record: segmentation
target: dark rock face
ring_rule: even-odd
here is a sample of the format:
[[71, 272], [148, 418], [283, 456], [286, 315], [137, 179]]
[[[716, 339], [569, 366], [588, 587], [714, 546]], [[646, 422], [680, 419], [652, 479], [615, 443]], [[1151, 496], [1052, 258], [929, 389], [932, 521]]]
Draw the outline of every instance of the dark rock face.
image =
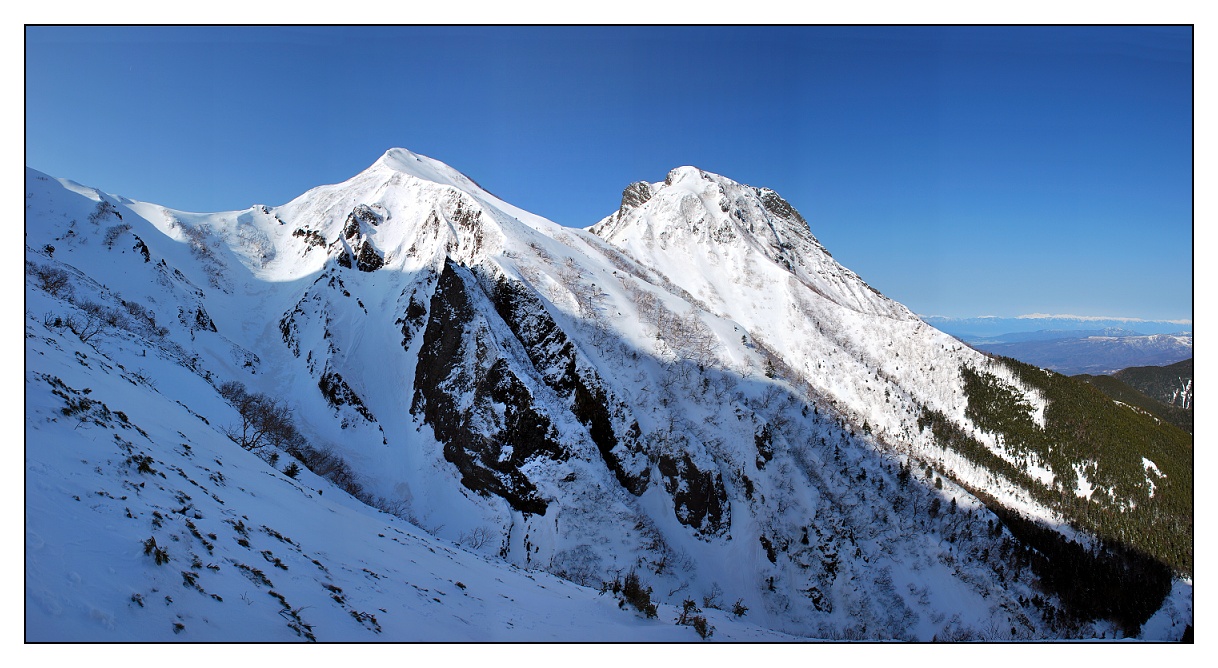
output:
[[633, 208], [641, 205], [651, 199], [653, 192], [649, 184], [645, 182], [635, 182], [626, 187], [623, 192], [620, 210], [624, 211], [628, 208]]
[[195, 327], [200, 330], [215, 332], [218, 331], [214, 323], [201, 304], [196, 310], [194, 319]]
[[291, 233], [293, 237], [302, 238], [307, 245], [306, 253], [314, 247], [324, 247], [326, 244], [323, 236], [315, 230], [302, 228], [298, 228]]
[[318, 387], [329, 404], [335, 408], [339, 408], [345, 405], [349, 405], [364, 418], [370, 422], [375, 423], [376, 419], [360, 398], [345, 381], [340, 374], [332, 370], [328, 362], [319, 380]]
[[[569, 401], [568, 407], [579, 421], [587, 428], [602, 457], [620, 484], [637, 497], [647, 489], [649, 464], [642, 453], [637, 424], [620, 439], [615, 431], [608, 398], [602, 381], [589, 366], [580, 371], [575, 347], [546, 310], [542, 302], [520, 282], [501, 277], [493, 282], [489, 291], [497, 312], [512, 330], [546, 384], [562, 398]], [[625, 406], [617, 401], [619, 422], [625, 422]], [[635, 466], [627, 466], [626, 459], [634, 460]], [[484, 277], [484, 282], [491, 283], [490, 277]]]
[[[347, 268], [354, 267], [364, 272], [373, 272], [384, 266], [384, 256], [375, 246], [363, 228], [365, 224], [375, 227], [381, 222], [381, 217], [366, 205], [357, 205], [347, 218], [340, 238], [330, 244], [330, 252], [340, 266]], [[302, 236], [312, 247], [320, 237], [313, 231], [297, 230], [293, 236]], [[346, 246], [350, 247], [349, 253]]]
[[646, 491], [649, 479], [646, 469], [632, 473], [624, 465], [622, 449], [636, 455], [641, 455], [641, 449], [638, 443], [639, 432], [637, 422], [633, 423], [634, 431], [628, 431], [623, 443], [619, 444], [614, 432], [611, 419], [607, 407], [608, 403], [603, 389], [598, 382], [589, 387], [580, 376], [575, 376], [575, 384], [573, 413], [581, 423], [588, 427], [590, 436], [596, 445], [605, 462], [613, 472], [620, 485], [636, 496], [640, 496]]
[[365, 238], [358, 246], [355, 253], [356, 257], [355, 262], [358, 269], [365, 272], [373, 272], [380, 268], [384, 265], [384, 259], [381, 253], [373, 247], [372, 243]]
[[374, 226], [378, 226], [382, 222], [382, 217], [378, 214], [370, 207], [364, 204], [359, 204], [353, 210], [348, 218], [354, 218], [364, 223]]
[[[330, 296], [336, 298], [340, 294], [347, 299], [352, 296], [339, 276], [327, 270], [322, 272], [290, 311], [285, 312], [278, 323], [282, 339], [295, 357], [299, 357], [301, 350], [300, 330], [303, 322], [310, 317], [320, 318], [324, 322], [323, 339], [330, 339], [332, 335], [330, 329], [331, 319], [328, 315]], [[335, 351], [331, 344], [329, 350], [331, 355]], [[310, 372], [314, 370], [310, 364]]]
[[772, 436], [768, 423], [755, 433], [755, 444], [758, 450], [757, 465], [758, 469], [762, 469], [773, 457]]
[[427, 314], [426, 306], [420, 301], [416, 299], [416, 294], [412, 292], [404, 315], [396, 320], [395, 324], [400, 325], [403, 338], [401, 345], [404, 350], [408, 350], [409, 346], [414, 335], [425, 323], [424, 318]]
[[338, 265], [349, 269], [353, 267], [365, 272], [373, 272], [385, 265], [383, 255], [374, 247], [370, 240], [365, 238], [353, 244], [350, 251], [345, 248], [341, 239], [337, 240], [330, 245], [330, 253], [335, 259]]
[[[415, 389], [411, 410], [433, 428], [436, 438], [443, 443], [444, 458], [458, 468], [463, 485], [479, 494], [499, 496], [520, 512], [545, 515], [547, 504], [531, 481], [519, 469], [536, 455], [564, 461], [569, 455], [557, 440], [557, 432], [548, 418], [534, 408], [535, 399], [502, 356], [491, 362], [493, 352], [484, 339], [489, 336], [484, 323], [478, 322], [467, 291], [478, 286], [450, 261], [446, 261], [430, 303], [430, 314], [416, 368]], [[460, 398], [472, 393], [472, 406], [463, 409]]]
[[757, 189], [757, 193], [763, 206], [773, 214], [779, 217], [798, 221], [806, 226], [806, 221], [790, 204], [775, 192], [767, 188]]
[[339, 266], [350, 269], [353, 265], [351, 260], [351, 256], [341, 239], [337, 239], [331, 243], [328, 249], [329, 256], [334, 258]]
[[[135, 239], [135, 244], [133, 245], [133, 249], [141, 254], [145, 263], [150, 262], [150, 253], [148, 247], [139, 236], [133, 234], [133, 238]], [[53, 252], [53, 247], [50, 247], [52, 254]]]
[[454, 198], [450, 215], [451, 220], [459, 226], [471, 229], [475, 229], [481, 218], [481, 211], [477, 209], [466, 207], [463, 197], [458, 196]]
[[678, 459], [668, 455], [661, 455], [657, 466], [664, 479], [665, 488], [673, 498], [676, 516], [681, 523], [704, 535], [718, 534], [731, 523], [727, 511], [727, 497], [721, 477], [717, 471], [700, 471], [686, 452]]
[[777, 563], [777, 555], [773, 545], [769, 539], [765, 535], [761, 535], [759, 538], [760, 543], [765, 551], [768, 560], [772, 563]]
[[366, 205], [361, 204], [356, 206], [346, 219], [343, 231], [343, 237], [349, 241], [353, 242], [363, 234], [361, 223], [367, 224], [374, 227], [378, 225], [381, 220], [379, 215]]
[[450, 253], [462, 252], [462, 257], [473, 258], [482, 253], [486, 239], [486, 230], [483, 221], [482, 212], [477, 205], [467, 200], [465, 196], [459, 194], [455, 194], [445, 202], [444, 207], [447, 217], [457, 233], [457, 237], [450, 240], [447, 247]]
[[484, 282], [489, 284], [492, 302], [499, 316], [505, 321], [522, 344], [532, 363], [548, 385], [561, 395], [569, 395], [574, 388], [576, 359], [574, 346], [545, 310], [540, 301], [521, 283], [500, 277], [497, 281], [485, 276]]
[[[412, 298], [405, 317], [400, 319], [408, 344], [411, 320], [427, 318], [417, 367], [411, 412], [430, 425], [443, 447], [445, 459], [458, 468], [464, 486], [481, 494], [503, 497], [515, 510], [544, 515], [548, 504], [521, 469], [531, 458], [540, 456], [562, 461], [569, 456], [548, 416], [538, 406], [527, 381], [513, 371], [507, 355], [492, 341], [487, 317], [498, 316], [521, 345], [527, 357], [516, 362], [531, 365], [545, 384], [587, 431], [605, 463], [622, 487], [637, 496], [648, 488], [652, 460], [645, 454], [638, 422], [629, 418], [625, 404], [614, 399], [591, 365], [581, 362], [578, 350], [537, 297], [522, 283], [480, 267], [465, 270], [450, 259], [445, 264], [427, 309]], [[689, 455], [660, 457], [659, 468], [679, 521], [705, 536], [724, 532], [729, 516], [726, 491], [718, 471], [700, 471]], [[495, 314], [477, 311], [472, 298], [483, 293], [490, 299]]]

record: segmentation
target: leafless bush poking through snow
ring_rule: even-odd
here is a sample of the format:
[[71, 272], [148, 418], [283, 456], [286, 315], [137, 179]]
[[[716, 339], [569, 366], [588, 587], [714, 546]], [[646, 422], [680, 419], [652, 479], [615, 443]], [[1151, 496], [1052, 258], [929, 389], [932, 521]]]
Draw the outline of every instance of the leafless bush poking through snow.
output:
[[629, 278], [621, 277], [622, 285], [637, 309], [641, 321], [656, 327], [658, 337], [680, 359], [689, 359], [704, 367], [713, 364], [716, 360], [718, 340], [714, 333], [699, 317], [696, 308], [692, 306], [685, 314], [679, 315], [670, 310], [651, 292], [642, 288]]
[[251, 256], [258, 258], [260, 265], [264, 267], [276, 258], [276, 252], [274, 244], [268, 236], [252, 226], [241, 226], [237, 231], [238, 238], [242, 246], [248, 249]]
[[121, 223], [107, 228], [104, 238], [103, 243], [108, 250], [112, 250], [115, 241], [123, 234], [131, 230], [131, 225], [126, 223]]
[[535, 242], [529, 242], [530, 249], [544, 262], [550, 265], [554, 265], [555, 263], [553, 256], [540, 245]]
[[576, 263], [569, 257], [558, 270], [557, 280], [572, 296], [581, 315], [598, 323], [604, 321], [604, 305], [608, 298], [608, 294], [594, 283], [585, 282], [581, 271]]
[[162, 338], [168, 334], [168, 329], [157, 325], [154, 313], [137, 302], [131, 301], [123, 301], [122, 304], [129, 314], [134, 318], [136, 322], [145, 325], [148, 331], [159, 338]]
[[680, 358], [692, 360], [701, 366], [709, 366], [716, 360], [717, 338], [707, 325], [703, 322], [693, 307], [683, 315], [677, 315], [657, 303], [656, 308], [657, 316], [655, 324], [659, 335]]
[[89, 221], [96, 225], [106, 218], [111, 216], [121, 220], [122, 216], [113, 205], [106, 201], [99, 201], [94, 211], [89, 215]]
[[104, 321], [98, 317], [87, 312], [83, 318], [77, 318], [69, 316], [62, 321], [65, 326], [76, 335], [83, 343], [87, 343], [106, 328]]
[[94, 318], [99, 320], [107, 327], [117, 327], [125, 324], [125, 319], [121, 312], [115, 309], [87, 300], [76, 304], [85, 314], [89, 318]]
[[622, 276], [620, 278], [623, 286], [638, 311], [640, 320], [651, 325], [656, 325], [658, 317], [658, 301], [654, 294], [642, 288], [629, 278]]
[[39, 265], [28, 261], [26, 265], [27, 272], [34, 276], [40, 288], [55, 297], [70, 297], [73, 291], [68, 273], [62, 269], [48, 265]]
[[190, 227], [169, 215], [171, 228], [175, 228], [181, 230], [186, 239], [193, 256], [199, 260], [212, 286], [225, 292], [229, 292], [231, 287], [223, 273], [223, 265], [212, 247], [210, 227], [206, 224], [195, 227]]
[[570, 292], [575, 293], [579, 286], [581, 281], [581, 273], [577, 264], [571, 258], [567, 258], [557, 272], [557, 279]]
[[197, 259], [215, 262], [216, 258], [208, 242], [209, 234], [209, 230], [205, 224], [197, 227], [189, 227], [175, 220], [175, 224], [182, 230], [192, 253]]
[[488, 543], [492, 537], [492, 532], [487, 526], [479, 526], [468, 532], [463, 532], [459, 535], [458, 542], [462, 545], [475, 550], [479, 549]]
[[231, 381], [220, 385], [218, 392], [236, 408], [241, 418], [241, 424], [227, 429], [227, 435], [245, 449], [255, 451], [270, 447], [291, 452], [291, 448], [303, 444], [303, 439], [296, 430], [292, 420], [292, 411], [287, 405], [263, 394], [249, 392], [241, 382]]
[[803, 377], [787, 364], [764, 340], [759, 334], [753, 333], [753, 339], [754, 347], [764, 360], [764, 370], [767, 377], [783, 380], [794, 381]]

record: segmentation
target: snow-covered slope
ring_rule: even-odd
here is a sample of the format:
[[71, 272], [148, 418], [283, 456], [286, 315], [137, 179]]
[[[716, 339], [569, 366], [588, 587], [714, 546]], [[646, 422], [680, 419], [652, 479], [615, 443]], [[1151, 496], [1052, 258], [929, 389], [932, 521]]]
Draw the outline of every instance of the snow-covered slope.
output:
[[[804, 218], [773, 190], [751, 187], [687, 166], [672, 170], [662, 183], [637, 182], [625, 190], [620, 210], [593, 226], [590, 230], [647, 264], [672, 275], [673, 281], [706, 303], [722, 306], [729, 313], [741, 310], [775, 283], [786, 283], [790, 276], [816, 294], [848, 310], [909, 320], [914, 316], [901, 305], [883, 297], [852, 272], [838, 264], [812, 235]], [[717, 282], [726, 276], [735, 279], [727, 291]]]
[[[1017, 470], [1052, 483], [1055, 474], [968, 417], [964, 368], [997, 380], [1043, 426], [1046, 401], [1015, 373], [928, 326], [831, 259], [796, 211], [776, 194], [685, 166], [662, 183], [628, 186], [619, 211], [587, 230], [566, 228], [502, 202], [447, 165], [395, 148], [350, 181], [313, 189], [286, 205], [212, 214], [185, 214], [26, 171], [27, 610], [30, 639], [287, 639], [312, 634], [319, 639], [690, 639], [693, 630], [670, 623], [688, 599], [718, 628], [712, 639], [843, 638], [1036, 638], [1114, 633], [1108, 621], [1063, 620], [1062, 603], [1041, 592], [1017, 543], [986, 502], [1073, 532], [1019, 477], [964, 456], [935, 437], [926, 416], [940, 416]], [[278, 403], [302, 441], [285, 449], [240, 447], [242, 416], [227, 397], [233, 381]], [[659, 622], [622, 610], [600, 587], [634, 571], [660, 605]], [[1191, 584], [1179, 581], [1169, 622], [1145, 627], [1176, 638], [1191, 619]], [[314, 470], [287, 477], [296, 456]], [[156, 564], [156, 546], [168, 551], [169, 564]]]
[[[153, 350], [147, 357], [132, 354], [132, 341], [114, 341], [99, 351], [70, 334], [39, 332], [27, 341], [25, 613], [26, 641], [359, 641], [697, 641], [694, 628], [672, 624], [679, 611], [663, 605], [657, 620], [620, 610], [614, 598], [544, 573], [525, 572], [435, 538], [396, 517], [372, 509], [307, 470], [292, 478], [237, 446], [220, 432], [219, 425], [238, 418], [201, 378]], [[719, 611], [709, 610], [715, 640], [792, 639]]]

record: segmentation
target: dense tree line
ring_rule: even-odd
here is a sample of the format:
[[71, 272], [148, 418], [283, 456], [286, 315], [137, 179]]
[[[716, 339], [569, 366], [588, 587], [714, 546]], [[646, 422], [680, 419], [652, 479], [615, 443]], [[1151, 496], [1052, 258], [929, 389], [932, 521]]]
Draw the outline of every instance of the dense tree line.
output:
[[[1056, 508], [1080, 528], [1107, 541], [1123, 544], [1159, 559], [1181, 573], [1191, 574], [1193, 565], [1192, 442], [1190, 434], [1119, 405], [1087, 383], [1002, 357], [999, 361], [1013, 371], [1022, 383], [1040, 391], [1047, 401], [1043, 429], [1031, 419], [1030, 406], [1018, 400], [1014, 390], [993, 375], [967, 367], [963, 368], [968, 405], [966, 413], [979, 427], [1002, 436], [1009, 451], [1046, 466], [1056, 475], [1051, 490], [1037, 483], [1029, 490]], [[1087, 497], [1078, 495], [1080, 469], [1092, 491]]]
[[1111, 398], [1144, 411], [1189, 433], [1193, 432], [1193, 411], [1165, 403], [1145, 394], [1112, 376], [1082, 374], [1073, 377], [1092, 385]]
[[[924, 409], [918, 425], [931, 431], [937, 442], [1028, 491], [1037, 501], [1060, 512], [1077, 529], [1096, 538], [1089, 548], [1066, 538], [1060, 532], [1022, 517], [979, 490], [968, 488], [998, 516], [1019, 542], [1020, 555], [1075, 620], [1103, 618], [1117, 622], [1127, 634], [1133, 634], [1157, 608], [1170, 590], [1173, 573], [1193, 574], [1192, 441], [1190, 434], [1119, 405], [1088, 383], [1001, 357], [995, 361], [1010, 368], [1020, 382], [1040, 392], [1046, 401], [1043, 428], [1034, 418], [1034, 409], [1018, 390], [988, 371], [962, 367], [968, 404], [965, 415], [981, 429], [997, 435], [1015, 464], [990, 449], [940, 412]], [[1053, 483], [1046, 485], [1025, 472], [1031, 463], [1047, 467], [1055, 476]], [[1091, 494], [1080, 496], [1079, 491], [1090, 486]], [[1079, 471], [1088, 479], [1080, 486]]]

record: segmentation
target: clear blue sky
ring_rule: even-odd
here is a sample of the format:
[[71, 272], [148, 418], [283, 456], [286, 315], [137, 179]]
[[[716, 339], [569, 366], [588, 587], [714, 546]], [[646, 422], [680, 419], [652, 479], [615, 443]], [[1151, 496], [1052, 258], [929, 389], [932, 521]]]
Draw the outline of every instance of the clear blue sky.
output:
[[60, 28], [26, 28], [26, 165], [122, 195], [185, 210], [213, 211], [282, 204], [313, 186], [345, 180], [397, 145], [445, 161], [509, 202], [568, 226], [588, 226], [617, 209], [622, 187], [635, 180], [659, 181], [673, 167], [689, 164], [783, 194], [809, 221], [813, 232], [837, 258], [877, 288], [922, 314], [962, 316], [1046, 313], [1192, 319], [1192, 28], [324, 28]]

